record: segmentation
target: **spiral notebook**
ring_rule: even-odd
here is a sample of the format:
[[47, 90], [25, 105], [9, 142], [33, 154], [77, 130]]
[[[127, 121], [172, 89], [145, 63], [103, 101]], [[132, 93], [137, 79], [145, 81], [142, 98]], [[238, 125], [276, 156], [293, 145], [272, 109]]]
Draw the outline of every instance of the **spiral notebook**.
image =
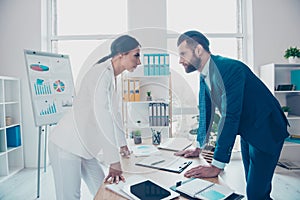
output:
[[189, 199], [216, 200], [238, 200], [243, 199], [244, 196], [239, 194], [234, 193], [234, 192], [231, 188], [205, 180], [196, 178], [192, 178], [185, 181], [181, 182], [180, 182], [170, 188], [171, 189], [178, 192], [183, 196], [188, 197]]

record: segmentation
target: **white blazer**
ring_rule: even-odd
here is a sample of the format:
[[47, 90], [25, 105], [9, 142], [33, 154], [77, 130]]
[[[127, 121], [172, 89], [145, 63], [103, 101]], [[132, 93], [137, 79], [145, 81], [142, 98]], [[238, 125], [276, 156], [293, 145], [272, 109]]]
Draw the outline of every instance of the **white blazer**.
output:
[[108, 164], [114, 163], [120, 161], [119, 152], [119, 147], [126, 145], [126, 141], [122, 121], [120, 103], [117, 93], [115, 83], [114, 71], [111, 62], [111, 58], [108, 61], [94, 66], [88, 71], [82, 80], [79, 91], [74, 99], [73, 107], [63, 117], [52, 131], [49, 137], [51, 141], [63, 149], [77, 155], [87, 159], [96, 158], [101, 154], [104, 162]]

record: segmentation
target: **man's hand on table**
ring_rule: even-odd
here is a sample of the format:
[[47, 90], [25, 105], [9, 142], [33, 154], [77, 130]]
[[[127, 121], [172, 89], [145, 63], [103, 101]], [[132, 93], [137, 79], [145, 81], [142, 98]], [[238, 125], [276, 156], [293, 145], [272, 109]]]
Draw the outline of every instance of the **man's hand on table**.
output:
[[186, 158], [193, 157], [199, 157], [200, 153], [201, 153], [201, 149], [200, 148], [196, 148], [194, 149], [188, 149], [181, 151], [175, 153], [176, 156], [182, 156]]

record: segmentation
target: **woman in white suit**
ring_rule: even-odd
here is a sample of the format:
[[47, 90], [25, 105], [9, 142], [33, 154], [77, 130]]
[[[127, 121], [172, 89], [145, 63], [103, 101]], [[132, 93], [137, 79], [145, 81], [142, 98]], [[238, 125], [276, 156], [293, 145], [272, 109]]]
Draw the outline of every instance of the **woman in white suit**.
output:
[[[67, 113], [63, 117], [51, 133], [49, 137], [49, 155], [53, 170], [57, 200], [65, 200], [80, 199], [80, 193], [81, 177], [85, 181], [91, 193], [95, 196], [104, 179], [104, 181], [111, 183], [117, 183], [124, 180], [120, 163], [119, 148], [122, 156], [129, 156], [130, 152], [127, 146], [121, 118], [121, 110], [118, 105], [115, 78], [125, 70], [132, 71], [140, 64], [140, 45], [138, 41], [129, 35], [123, 35], [114, 40], [111, 46], [111, 54], [101, 59], [86, 73], [81, 82], [79, 90], [75, 97], [72, 109]], [[101, 160], [110, 165], [108, 175], [105, 177], [103, 170], [96, 157], [102, 157]]]

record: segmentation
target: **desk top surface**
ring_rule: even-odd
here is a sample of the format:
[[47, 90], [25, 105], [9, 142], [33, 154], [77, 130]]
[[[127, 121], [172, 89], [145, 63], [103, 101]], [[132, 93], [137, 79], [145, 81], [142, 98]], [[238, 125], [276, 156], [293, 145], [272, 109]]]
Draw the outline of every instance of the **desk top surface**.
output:
[[[184, 173], [188, 170], [200, 164], [208, 164], [202, 157], [198, 158], [186, 158], [187, 160], [191, 160], [192, 164], [185, 169], [184, 171], [179, 174], [171, 172], [144, 167], [135, 165], [135, 163], [146, 157], [136, 157], [133, 155], [131, 155], [130, 158], [122, 158], [121, 161], [123, 172], [124, 177], [127, 178], [133, 175], [140, 175], [153, 180], [161, 184], [169, 187], [174, 186], [176, 182], [181, 181], [188, 180], [184, 177]], [[121, 200], [126, 199], [105, 188], [105, 183], [99, 189], [95, 197], [95, 200], [99, 200], [108, 199], [112, 200], [116, 199]], [[224, 182], [220, 176], [218, 177], [204, 179], [215, 183], [224, 184]], [[174, 156], [172, 151], [160, 150], [162, 155], [170, 156]], [[186, 199], [181, 197], [178, 199]]]

